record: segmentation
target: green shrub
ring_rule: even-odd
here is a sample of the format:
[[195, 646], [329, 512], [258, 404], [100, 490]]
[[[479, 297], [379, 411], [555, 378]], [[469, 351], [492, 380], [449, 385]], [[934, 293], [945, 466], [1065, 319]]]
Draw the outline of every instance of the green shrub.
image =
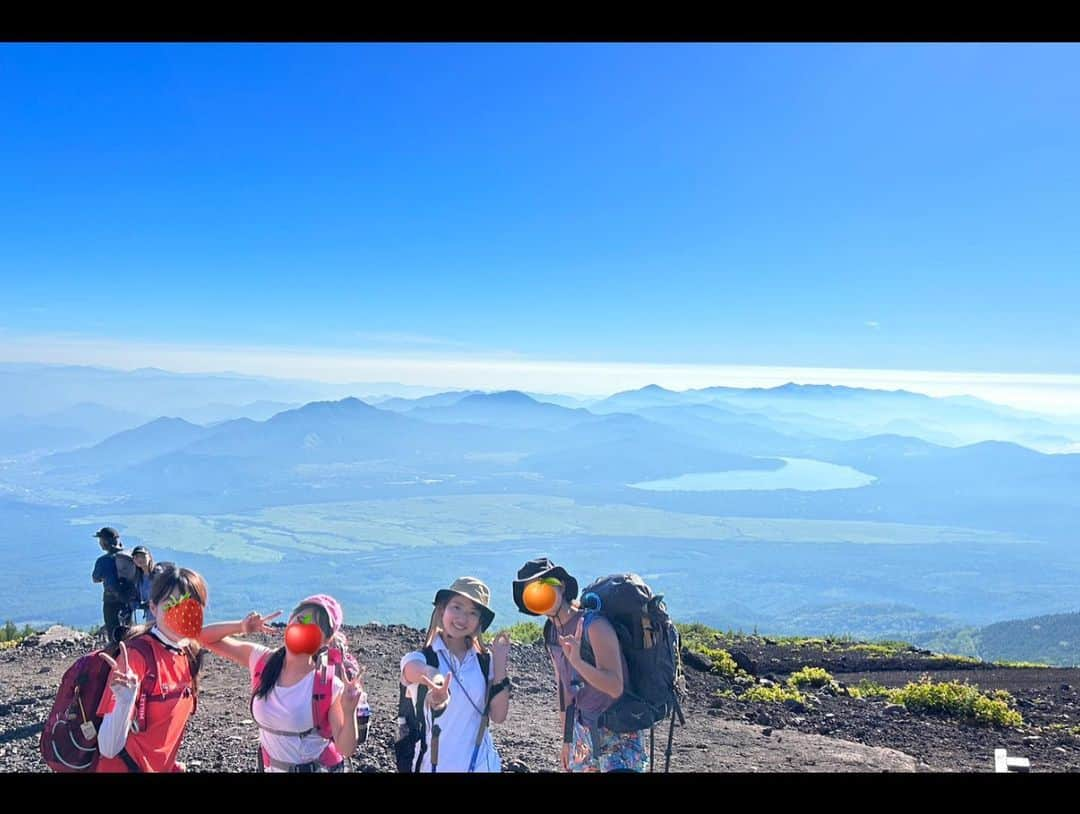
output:
[[543, 628], [539, 625], [533, 622], [521, 622], [510, 627], [501, 629], [496, 635], [506, 632], [510, 637], [513, 642], [524, 644], [531, 644], [543, 641]]
[[908, 642], [885, 640], [880, 641], [855, 643], [849, 645], [844, 648], [847, 652], [862, 654], [871, 658], [881, 658], [896, 657], [913, 649]]
[[965, 656], [941, 654], [935, 654], [930, 659], [937, 662], [949, 662], [963, 664], [977, 665], [983, 663], [980, 659]]
[[710, 660], [712, 664], [712, 672], [732, 678], [742, 673], [728, 651], [719, 646], [722, 642], [722, 637], [719, 632], [699, 623], [677, 625], [682, 645], [692, 652], [696, 653]]
[[888, 696], [892, 702], [904, 705], [908, 710], [952, 717], [971, 719], [983, 724], [1018, 727], [1024, 724], [1020, 713], [1011, 708], [1013, 700], [1010, 694], [1002, 690], [995, 691], [992, 697], [984, 694], [974, 685], [955, 681], [934, 683], [927, 676], [918, 682], [910, 682], [903, 688], [890, 691]]
[[739, 696], [739, 700], [752, 702], [773, 703], [782, 703], [789, 700], [805, 703], [805, 699], [799, 691], [790, 687], [779, 685], [769, 687], [758, 685], [748, 690]]
[[890, 691], [883, 685], [866, 679], [862, 679], [858, 686], [848, 688], [848, 693], [851, 697], [862, 698], [887, 697]]
[[809, 686], [817, 688], [823, 687], [834, 682], [833, 676], [823, 668], [806, 666], [796, 672], [791, 674], [787, 683], [794, 688], [800, 688], [804, 686]]
[[25, 624], [21, 632], [12, 620], [7, 620], [2, 628], [0, 628], [0, 649], [8, 649], [29, 636], [34, 635], [35, 631], [29, 624]]

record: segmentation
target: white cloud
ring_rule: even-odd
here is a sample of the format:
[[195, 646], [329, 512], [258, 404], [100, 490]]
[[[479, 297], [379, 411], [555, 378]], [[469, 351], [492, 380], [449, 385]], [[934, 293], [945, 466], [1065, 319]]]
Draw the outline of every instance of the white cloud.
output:
[[868, 327], [876, 330], [880, 328], [880, 324], [875, 321], [868, 321], [864, 323]]
[[393, 332], [356, 332], [352, 334], [352, 338], [379, 345], [394, 346], [454, 347], [459, 348], [468, 347], [466, 343], [448, 339], [417, 334]]
[[935, 396], [970, 395], [1020, 408], [1049, 413], [1080, 415], [1080, 374], [1036, 374], [771, 366], [595, 362], [532, 358], [490, 351], [456, 351], [452, 354], [353, 352], [332, 349], [139, 343], [71, 336], [12, 337], [0, 334], [0, 361], [98, 365], [126, 369], [153, 367], [180, 372], [211, 372], [232, 371], [253, 375], [343, 383], [381, 381], [449, 388], [512, 389], [601, 395], [654, 383], [675, 390], [721, 385], [741, 387], [771, 387], [791, 381], [802, 384], [826, 384], [909, 390]]

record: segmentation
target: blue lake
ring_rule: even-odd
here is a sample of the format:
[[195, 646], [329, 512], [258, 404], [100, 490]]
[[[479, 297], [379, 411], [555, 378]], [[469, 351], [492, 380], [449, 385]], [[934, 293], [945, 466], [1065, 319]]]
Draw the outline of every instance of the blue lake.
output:
[[738, 470], [710, 473], [694, 473], [666, 479], [629, 484], [634, 488], [655, 491], [722, 491], [791, 489], [805, 491], [815, 491], [858, 488], [873, 483], [877, 478], [853, 468], [809, 459], [782, 458], [786, 465], [776, 470]]

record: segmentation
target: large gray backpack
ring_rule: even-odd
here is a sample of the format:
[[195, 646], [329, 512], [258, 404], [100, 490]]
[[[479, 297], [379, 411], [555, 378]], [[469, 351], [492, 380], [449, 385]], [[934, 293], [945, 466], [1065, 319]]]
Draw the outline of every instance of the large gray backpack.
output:
[[[623, 695], [600, 716], [599, 725], [614, 732], [625, 733], [650, 729], [650, 753], [653, 753], [653, 726], [671, 717], [666, 754], [665, 772], [669, 764], [676, 716], [682, 726], [686, 723], [679, 702], [685, 691], [680, 649], [680, 637], [663, 601], [663, 595], [655, 595], [639, 575], [630, 573], [602, 577], [582, 590], [580, 603], [586, 610], [583, 624], [585, 631], [598, 615], [606, 618], [615, 630], [628, 668]], [[587, 663], [595, 665], [595, 657], [587, 636], [582, 635], [581, 656]], [[550, 642], [553, 633], [549, 622], [545, 627], [545, 636]]]
[[119, 585], [119, 595], [124, 601], [133, 602], [138, 598], [138, 586], [141, 573], [129, 552], [120, 549], [113, 554]]

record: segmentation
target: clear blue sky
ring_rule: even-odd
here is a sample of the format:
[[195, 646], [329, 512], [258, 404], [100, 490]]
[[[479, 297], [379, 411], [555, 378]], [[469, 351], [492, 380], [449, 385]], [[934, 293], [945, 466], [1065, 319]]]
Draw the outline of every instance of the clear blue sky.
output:
[[0, 45], [0, 337], [70, 334], [136, 343], [208, 343], [443, 353], [512, 352], [534, 357], [611, 361], [1080, 372], [1080, 47], [1069, 45], [382, 45]]

